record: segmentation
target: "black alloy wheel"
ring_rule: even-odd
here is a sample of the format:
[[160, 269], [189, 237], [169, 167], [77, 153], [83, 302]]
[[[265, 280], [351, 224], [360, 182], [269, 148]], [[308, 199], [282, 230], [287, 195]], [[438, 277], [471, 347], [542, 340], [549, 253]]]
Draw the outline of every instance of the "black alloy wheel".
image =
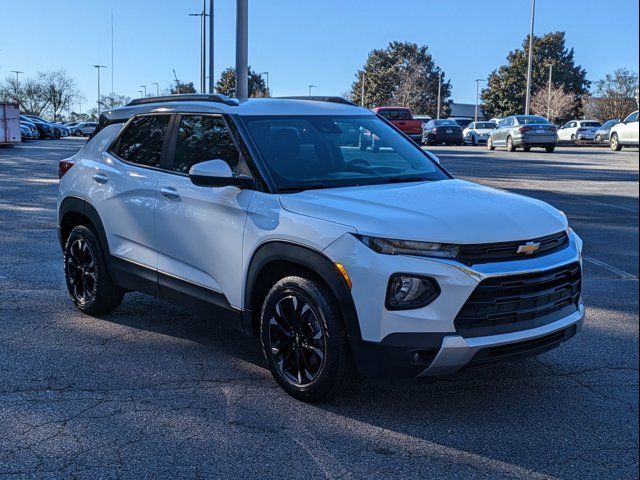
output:
[[95, 298], [97, 283], [97, 272], [95, 255], [92, 251], [87, 240], [83, 238], [78, 238], [70, 245], [66, 265], [66, 271], [70, 289], [70, 293], [75, 303], [82, 307], [88, 305]]
[[323, 366], [325, 354], [325, 333], [316, 313], [306, 300], [293, 293], [281, 298], [276, 304], [273, 314], [269, 320], [269, 341], [271, 353], [282, 375], [296, 386], [303, 386], [315, 380]]

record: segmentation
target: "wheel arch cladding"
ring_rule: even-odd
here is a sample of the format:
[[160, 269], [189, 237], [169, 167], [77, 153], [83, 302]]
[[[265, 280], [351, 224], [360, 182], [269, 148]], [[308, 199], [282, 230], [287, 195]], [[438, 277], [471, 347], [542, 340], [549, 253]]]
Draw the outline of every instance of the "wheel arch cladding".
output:
[[73, 228], [78, 225], [84, 225], [93, 228], [105, 253], [108, 254], [109, 250], [106, 234], [100, 217], [96, 209], [90, 204], [84, 200], [76, 197], [69, 197], [64, 199], [60, 206], [59, 217], [58, 235], [61, 246], [64, 250], [65, 243], [68, 236]]
[[341, 310], [347, 333], [350, 337], [361, 338], [361, 334], [356, 309], [349, 289], [344, 279], [332, 261], [322, 254], [306, 247], [286, 242], [274, 241], [263, 245], [254, 253], [247, 272], [244, 302], [243, 322], [245, 331], [252, 336], [257, 336], [259, 332], [259, 319], [262, 302], [267, 293], [276, 282], [282, 278], [292, 275], [298, 275], [321, 281], [328, 286], [336, 298]]

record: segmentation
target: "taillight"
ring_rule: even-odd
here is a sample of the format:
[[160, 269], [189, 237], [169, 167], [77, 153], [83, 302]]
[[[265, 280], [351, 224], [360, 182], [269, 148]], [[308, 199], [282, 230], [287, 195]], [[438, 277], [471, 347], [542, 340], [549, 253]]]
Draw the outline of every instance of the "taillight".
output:
[[520, 127], [519, 130], [520, 133], [524, 133], [532, 129], [530, 128], [532, 127], [528, 127], [524, 126], [525, 127]]
[[71, 159], [64, 159], [59, 162], [59, 168], [58, 173], [59, 179], [62, 178], [65, 173], [71, 169], [75, 163], [75, 160]]

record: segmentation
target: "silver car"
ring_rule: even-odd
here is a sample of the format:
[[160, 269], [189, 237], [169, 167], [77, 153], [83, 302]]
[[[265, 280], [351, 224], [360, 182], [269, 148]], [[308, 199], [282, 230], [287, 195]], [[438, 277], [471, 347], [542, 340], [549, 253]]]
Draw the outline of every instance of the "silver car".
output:
[[519, 148], [523, 148], [524, 151], [530, 151], [532, 147], [540, 147], [545, 149], [549, 153], [553, 152], [557, 143], [557, 127], [543, 117], [534, 115], [515, 115], [506, 117], [499, 122], [498, 128], [492, 131], [487, 141], [487, 148], [492, 151], [497, 147], [506, 147], [507, 151], [512, 152]]
[[84, 136], [91, 135], [95, 129], [98, 123], [92, 122], [81, 122], [72, 127], [71, 126], [71, 131], [74, 136]]

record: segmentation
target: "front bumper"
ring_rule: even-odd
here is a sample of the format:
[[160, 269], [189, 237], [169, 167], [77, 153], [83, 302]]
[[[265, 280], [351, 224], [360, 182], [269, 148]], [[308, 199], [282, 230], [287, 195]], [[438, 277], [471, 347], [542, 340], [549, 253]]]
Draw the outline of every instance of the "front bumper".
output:
[[[400, 255], [383, 255], [375, 253], [351, 235], [345, 235], [325, 249], [325, 254], [334, 261], [344, 265], [352, 281], [352, 295], [358, 318], [361, 336], [357, 338], [350, 338], [351, 349], [360, 374], [366, 377], [390, 376], [397, 377], [413, 377], [439, 375], [453, 372], [471, 364], [487, 363], [488, 355], [498, 359], [511, 357], [497, 354], [498, 350], [508, 345], [520, 356], [533, 355], [541, 352], [540, 348], [552, 348], [567, 340], [578, 331], [584, 319], [584, 306], [580, 301], [577, 311], [538, 327], [508, 333], [475, 337], [464, 337], [458, 333], [454, 324], [456, 317], [478, 285], [487, 278], [533, 273], [541, 273], [581, 261], [582, 240], [571, 231], [568, 247], [547, 255], [514, 261], [478, 264], [470, 267], [453, 260], [420, 258]], [[418, 309], [389, 311], [385, 307], [386, 286], [391, 275], [400, 272], [428, 276], [438, 282], [441, 290], [440, 296], [427, 306]], [[547, 336], [556, 333], [560, 336], [546, 340]], [[486, 350], [497, 347], [496, 352]], [[539, 345], [536, 338], [545, 344]]]

